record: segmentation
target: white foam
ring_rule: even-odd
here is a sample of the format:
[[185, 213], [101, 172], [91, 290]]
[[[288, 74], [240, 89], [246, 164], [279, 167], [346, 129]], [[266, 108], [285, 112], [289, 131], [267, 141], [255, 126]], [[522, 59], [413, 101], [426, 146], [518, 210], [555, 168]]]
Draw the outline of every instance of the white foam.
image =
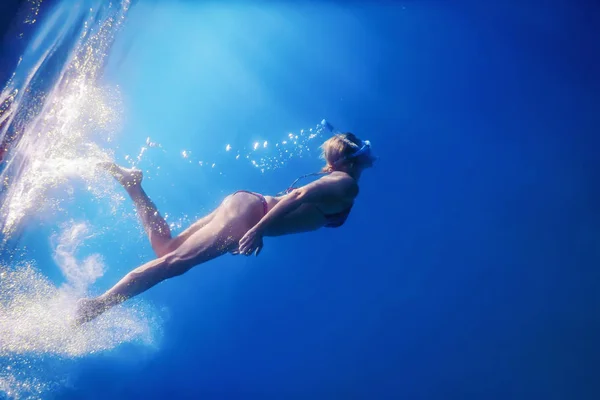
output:
[[[48, 211], [59, 210], [65, 195], [72, 195], [74, 182], [85, 182], [88, 189], [94, 196], [118, 202], [123, 197], [114, 193], [112, 180], [95, 167], [98, 162], [111, 159], [111, 151], [106, 148], [120, 124], [122, 107], [118, 88], [104, 86], [100, 80], [103, 66], [117, 31], [124, 21], [131, 0], [108, 2], [101, 0], [87, 0], [80, 2], [62, 0], [50, 8], [7, 85], [0, 93], [0, 141], [14, 137], [0, 173], [2, 201], [0, 205], [0, 229], [3, 240], [23, 230], [26, 221], [51, 215]], [[70, 221], [52, 238], [53, 258], [65, 278], [60, 284], [51, 281], [39, 269], [52, 270], [55, 265], [38, 265], [32, 260], [20, 263], [0, 264], [0, 397], [19, 398], [38, 398], [70, 381], [74, 359], [114, 349], [124, 343], [136, 343], [152, 348], [160, 333], [160, 323], [155, 310], [139, 301], [129, 302], [113, 309], [91, 322], [77, 328], [73, 322], [77, 299], [87, 296], [89, 288], [107, 270], [102, 257], [99, 253], [79, 257], [78, 252], [85, 240], [95, 235], [94, 229], [85, 222]], [[44, 69], [49, 66], [58, 71], [55, 75]], [[61, 46], [69, 51], [56, 52]]]
[[[0, 142], [10, 130], [18, 138], [11, 147], [5, 168], [0, 171], [0, 180], [5, 185], [0, 212], [0, 226], [3, 235], [10, 236], [21, 228], [24, 218], [33, 214], [59, 209], [60, 199], [48, 195], [51, 189], [71, 185], [74, 178], [84, 181], [96, 197], [111, 196], [109, 189], [98, 176], [96, 163], [111, 159], [111, 152], [105, 148], [121, 124], [122, 104], [118, 88], [101, 84], [99, 77], [115, 36], [129, 8], [129, 0], [122, 0], [118, 8], [97, 0], [86, 0], [91, 7], [73, 6], [73, 2], [64, 0], [56, 5], [35, 36], [49, 47], [38, 54], [33, 44], [28, 48], [12, 79], [0, 94], [0, 104], [6, 104], [7, 111], [0, 115], [6, 122], [0, 132]], [[71, 37], [76, 38], [71, 47], [66, 61], [54, 78], [55, 82], [42, 93], [38, 89], [46, 68], [59, 62], [54, 49]]]
[[[152, 348], [160, 334], [160, 320], [153, 309], [139, 301], [118, 306], [91, 322], [80, 326], [75, 326], [73, 320], [77, 300], [86, 295], [89, 288], [104, 272], [105, 268], [100, 254], [93, 254], [80, 261], [76, 256], [77, 250], [91, 232], [89, 226], [82, 222], [73, 222], [63, 227], [63, 231], [56, 235], [54, 241], [54, 257], [66, 280], [59, 287], [45, 277], [31, 262], [9, 267], [0, 265], [0, 392], [20, 394], [38, 391], [43, 392], [67, 379], [68, 371], [58, 372], [67, 360], [113, 349], [124, 343], [138, 343]], [[52, 370], [48, 370], [40, 360], [53, 357]], [[63, 364], [56, 366], [57, 360], [63, 360]]]

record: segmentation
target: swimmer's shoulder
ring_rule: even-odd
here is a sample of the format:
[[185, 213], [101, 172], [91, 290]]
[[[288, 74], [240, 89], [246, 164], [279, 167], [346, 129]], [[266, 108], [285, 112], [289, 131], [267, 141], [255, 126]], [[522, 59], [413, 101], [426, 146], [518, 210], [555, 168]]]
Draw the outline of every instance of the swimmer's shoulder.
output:
[[350, 198], [354, 198], [358, 196], [359, 191], [359, 187], [357, 181], [351, 176], [347, 173], [342, 171], [333, 171], [328, 175], [323, 178], [326, 178], [336, 185], [336, 187], [341, 193], [343, 197]]

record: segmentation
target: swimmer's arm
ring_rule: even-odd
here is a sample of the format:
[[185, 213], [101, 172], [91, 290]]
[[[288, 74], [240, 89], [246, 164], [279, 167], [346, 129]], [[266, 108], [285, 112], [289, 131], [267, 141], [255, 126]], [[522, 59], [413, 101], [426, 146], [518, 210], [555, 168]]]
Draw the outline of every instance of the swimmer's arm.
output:
[[335, 176], [327, 176], [300, 188], [296, 189], [282, 198], [252, 229], [260, 233], [264, 232], [270, 224], [295, 210], [303, 204], [315, 204], [338, 201], [342, 199], [354, 198], [358, 193], [358, 187], [355, 181], [348, 176], [337, 177]]

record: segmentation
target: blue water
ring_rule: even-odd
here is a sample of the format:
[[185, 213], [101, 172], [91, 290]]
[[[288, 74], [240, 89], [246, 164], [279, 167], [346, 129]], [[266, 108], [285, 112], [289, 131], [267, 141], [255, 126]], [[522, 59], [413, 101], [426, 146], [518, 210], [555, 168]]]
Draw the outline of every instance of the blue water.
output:
[[[600, 246], [598, 133], [600, 80], [599, 6], [567, 1], [543, 5], [519, 2], [350, 2], [200, 2], [138, 1], [132, 5], [107, 57], [99, 82], [118, 97], [119, 124], [99, 146], [119, 162], [144, 169], [145, 188], [177, 232], [218, 205], [227, 194], [243, 188], [273, 195], [299, 175], [321, 169], [316, 139], [303, 139], [325, 119], [372, 142], [380, 161], [362, 177], [360, 197], [344, 227], [267, 240], [259, 258], [224, 256], [143, 293], [139, 307], [148, 307], [150, 339], [122, 338], [100, 352], [83, 351], [74, 355], [36, 354], [0, 357], [0, 367], [35, 364], [37, 381], [52, 383], [34, 397], [63, 399], [149, 398], [258, 399], [598, 399]], [[94, 181], [107, 190], [99, 197], [81, 181], [63, 182], [48, 195], [62, 200], [61, 206], [43, 211], [30, 210], [2, 262], [18, 269], [15, 259], [34, 260], [36, 268], [56, 286], [65, 282], [52, 239], [70, 224], [84, 221], [92, 233], [76, 257], [99, 253], [106, 272], [86, 290], [100, 294], [131, 269], [154, 257], [129, 202], [109, 178]], [[18, 46], [9, 44], [4, 70], [14, 69]], [[251, 164], [267, 156], [274, 157], [280, 166]], [[43, 4], [40, 17], [49, 16], [57, 1]], [[273, 150], [287, 140], [288, 154]], [[291, 143], [297, 134], [303, 148]]]

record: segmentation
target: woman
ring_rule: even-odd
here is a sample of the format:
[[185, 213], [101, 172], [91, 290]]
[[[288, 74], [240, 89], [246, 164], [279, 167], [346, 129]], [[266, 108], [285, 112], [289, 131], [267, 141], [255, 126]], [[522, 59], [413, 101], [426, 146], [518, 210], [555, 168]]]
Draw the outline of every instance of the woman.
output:
[[76, 317], [78, 324], [93, 319], [111, 307], [143, 292], [162, 281], [182, 274], [193, 267], [227, 253], [248, 255], [261, 253], [264, 236], [275, 236], [310, 231], [323, 227], [339, 227], [344, 223], [349, 214], [358, 193], [358, 181], [364, 169], [372, 166], [374, 161], [369, 142], [360, 140], [352, 132], [334, 135], [322, 145], [322, 155], [327, 163], [320, 174], [325, 176], [300, 188], [292, 187], [300, 178], [280, 197], [272, 197], [246, 191], [239, 191], [227, 197], [215, 211], [196, 222], [176, 237], [172, 238], [169, 227], [141, 186], [142, 171], [122, 168], [112, 163], [104, 165], [123, 186], [135, 204], [157, 258], [130, 272], [113, 287], [98, 298], [80, 300]]

